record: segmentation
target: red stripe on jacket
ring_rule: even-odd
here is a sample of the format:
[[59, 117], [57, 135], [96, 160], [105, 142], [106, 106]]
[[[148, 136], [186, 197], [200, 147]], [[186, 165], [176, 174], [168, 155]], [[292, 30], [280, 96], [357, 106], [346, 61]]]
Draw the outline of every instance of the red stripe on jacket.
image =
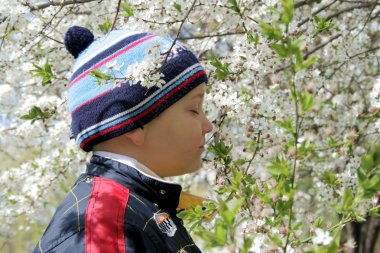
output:
[[123, 186], [118, 183], [106, 178], [94, 177], [92, 193], [86, 210], [85, 225], [85, 253], [99, 253], [103, 252], [112, 253], [125, 253], [124, 222], [125, 211], [129, 197], [129, 189]]

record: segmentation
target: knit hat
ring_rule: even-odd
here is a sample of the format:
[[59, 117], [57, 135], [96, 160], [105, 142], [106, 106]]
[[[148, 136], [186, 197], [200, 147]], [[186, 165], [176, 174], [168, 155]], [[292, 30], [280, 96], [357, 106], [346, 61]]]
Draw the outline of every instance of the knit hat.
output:
[[[207, 75], [196, 57], [188, 48], [177, 42], [173, 46], [173, 40], [148, 33], [141, 33], [124, 30], [115, 30], [96, 40], [91, 32], [84, 27], [72, 26], [65, 35], [65, 45], [67, 49], [76, 59], [68, 91], [68, 104], [72, 119], [71, 129], [78, 145], [85, 151], [91, 151], [94, 145], [121, 135], [127, 132], [140, 127], [149, 122], [201, 83], [207, 83]], [[156, 48], [159, 52], [158, 57], [162, 66], [156, 63], [157, 69], [151, 69], [152, 58], [151, 54]], [[143, 78], [139, 78], [139, 67], [148, 80], [145, 84]], [[126, 72], [132, 75], [136, 79], [126, 78]], [[99, 70], [100, 78], [93, 74]], [[146, 68], [151, 72], [146, 76]]]

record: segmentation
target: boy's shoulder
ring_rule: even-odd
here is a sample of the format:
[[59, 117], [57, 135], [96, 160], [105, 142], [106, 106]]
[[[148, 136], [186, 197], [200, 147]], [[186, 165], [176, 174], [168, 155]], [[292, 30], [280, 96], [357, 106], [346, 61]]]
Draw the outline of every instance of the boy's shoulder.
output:
[[128, 187], [110, 179], [83, 174], [81, 174], [65, 198], [58, 207], [50, 223], [34, 252], [48, 252], [53, 249], [58, 248], [74, 248], [78, 246], [71, 242], [82, 241], [85, 236], [85, 230], [100, 224], [112, 233], [117, 230], [117, 226], [121, 226], [124, 230], [129, 229], [140, 231], [153, 236], [157, 232], [154, 226], [149, 225], [150, 219], [157, 210], [157, 206], [152, 203], [135, 192], [132, 187]]

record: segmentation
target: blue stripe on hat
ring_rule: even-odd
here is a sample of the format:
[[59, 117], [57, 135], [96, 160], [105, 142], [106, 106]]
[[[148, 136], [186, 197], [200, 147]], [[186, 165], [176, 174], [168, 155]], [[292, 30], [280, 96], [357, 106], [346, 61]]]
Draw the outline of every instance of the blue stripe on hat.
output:
[[[69, 111], [70, 113], [80, 106], [86, 102], [95, 98], [108, 90], [114, 88], [113, 82], [109, 82], [100, 86], [99, 86], [95, 77], [88, 75], [81, 79], [79, 85], [74, 85], [69, 89], [68, 93], [69, 101], [71, 102], [69, 105]], [[121, 69], [121, 73], [126, 73], [127, 68], [132, 64], [136, 62], [140, 62], [145, 58], [145, 53], [142, 49], [146, 43], [150, 43], [161, 40], [158, 36], [150, 40], [146, 41], [127, 51], [129, 54], [122, 54], [118, 57], [112, 59], [112, 61], [117, 60], [118, 64], [124, 63]], [[103, 72], [107, 71], [106, 65], [104, 65], [98, 69]], [[122, 77], [122, 75], [115, 71], [113, 77]]]
[[[139, 34], [134, 34], [127, 37], [121, 40], [115, 44], [108, 48], [104, 48], [104, 40], [100, 39], [97, 40], [92, 43], [87, 51], [81, 53], [78, 58], [75, 67], [76, 69], [79, 64], [83, 64], [79, 68], [75, 70], [70, 80], [70, 83], [81, 74], [95, 65], [102, 60], [122, 49], [128, 46], [134, 42], [148, 35], [150, 35], [146, 33], [137, 33]], [[112, 43], [119, 35], [116, 33], [111, 32], [106, 39], [111, 41], [107, 43]], [[88, 60], [86, 57], [87, 54], [91, 54], [93, 52], [98, 52], [95, 57]], [[85, 62], [81, 62], [82, 60], [86, 60]]]
[[[168, 86], [163, 90], [155, 96], [151, 98], [148, 102], [141, 107], [136, 110], [130, 112], [129, 111], [127, 115], [123, 115], [111, 121], [101, 125], [86, 133], [80, 136], [77, 142], [80, 143], [86, 138], [96, 133], [125, 121], [141, 113], [149, 108], [156, 102], [172, 90], [188, 79], [195, 74], [203, 69], [200, 65], [183, 76], [175, 82]], [[122, 93], [123, 92], [119, 90], [115, 90], [115, 95]], [[86, 111], [92, 110], [90, 108], [86, 108]], [[97, 103], [102, 103], [101, 98]], [[98, 118], [98, 123], [100, 123]], [[94, 124], [89, 124], [90, 126]]]

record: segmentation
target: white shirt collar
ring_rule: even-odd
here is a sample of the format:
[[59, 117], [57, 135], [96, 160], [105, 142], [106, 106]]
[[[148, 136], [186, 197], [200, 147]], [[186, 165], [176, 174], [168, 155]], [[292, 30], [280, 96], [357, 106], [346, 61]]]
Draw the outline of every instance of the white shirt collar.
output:
[[165, 180], [153, 171], [143, 164], [141, 163], [137, 160], [136, 159], [129, 156], [119, 154], [105, 151], [96, 151], [92, 154], [104, 157], [109, 159], [114, 160], [129, 166], [137, 170], [142, 174], [153, 179], [166, 183], [175, 184], [173, 183]]

